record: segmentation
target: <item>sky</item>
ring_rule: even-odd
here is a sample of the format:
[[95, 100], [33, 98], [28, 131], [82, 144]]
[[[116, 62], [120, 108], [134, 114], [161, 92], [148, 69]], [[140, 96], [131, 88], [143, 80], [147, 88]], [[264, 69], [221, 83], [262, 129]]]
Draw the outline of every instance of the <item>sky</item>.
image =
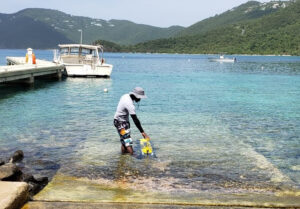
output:
[[[247, 2], [249, 0], [1, 0], [0, 13], [12, 14], [26, 8], [40, 8], [55, 9], [72, 15], [89, 17], [107, 20], [113, 19], [124, 20], [128, 20], [136, 23], [162, 27], [167, 27], [175, 25], [178, 25], [186, 27], [207, 18], [221, 13]], [[271, 0], [257, 0], [260, 2], [268, 2]]]

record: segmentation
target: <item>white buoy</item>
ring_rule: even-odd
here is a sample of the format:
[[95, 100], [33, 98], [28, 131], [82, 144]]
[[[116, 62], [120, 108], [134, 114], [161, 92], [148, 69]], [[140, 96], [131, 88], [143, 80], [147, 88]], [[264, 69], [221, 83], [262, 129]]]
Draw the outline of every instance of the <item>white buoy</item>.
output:
[[106, 88], [105, 87], [103, 91], [106, 93], [108, 92], [108, 89]]

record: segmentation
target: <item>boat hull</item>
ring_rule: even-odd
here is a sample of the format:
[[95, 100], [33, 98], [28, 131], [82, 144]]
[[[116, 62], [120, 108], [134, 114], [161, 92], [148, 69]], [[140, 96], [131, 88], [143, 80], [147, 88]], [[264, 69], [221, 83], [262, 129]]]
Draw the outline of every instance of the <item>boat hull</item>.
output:
[[211, 61], [216, 62], [220, 62], [233, 63], [237, 61], [234, 59], [210, 59]]
[[72, 77], [102, 77], [106, 78], [110, 77], [112, 70], [113, 66], [109, 64], [105, 64], [93, 66], [89, 65], [77, 64], [64, 64], [66, 69], [67, 76]]

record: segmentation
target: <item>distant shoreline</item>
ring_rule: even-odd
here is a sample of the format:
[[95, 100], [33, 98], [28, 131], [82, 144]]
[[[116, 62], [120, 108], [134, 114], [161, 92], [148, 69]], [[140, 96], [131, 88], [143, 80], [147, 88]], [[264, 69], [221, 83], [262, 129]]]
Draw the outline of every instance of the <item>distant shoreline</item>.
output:
[[[125, 53], [132, 54], [172, 54], [177, 55], [175, 54], [182, 55], [218, 55], [223, 54], [227, 56], [273, 56], [290, 57], [295, 57], [300, 56], [300, 55], [295, 55], [285, 54], [281, 55], [271, 54], [231, 54], [221, 53], [209, 54], [195, 53], [191, 54], [187, 53], [161, 53], [157, 52], [153, 53], [149, 52], [113, 52], [105, 51], [105, 53], [122, 53], [127, 54]], [[0, 48], [0, 50], [26, 50], [28, 49], [16, 48], [10, 48], [6, 49], [4, 48]], [[38, 49], [32, 49], [35, 50], [42, 50], [49, 51], [58, 49], [59, 48], [45, 49], [40, 49], [36, 48]]]

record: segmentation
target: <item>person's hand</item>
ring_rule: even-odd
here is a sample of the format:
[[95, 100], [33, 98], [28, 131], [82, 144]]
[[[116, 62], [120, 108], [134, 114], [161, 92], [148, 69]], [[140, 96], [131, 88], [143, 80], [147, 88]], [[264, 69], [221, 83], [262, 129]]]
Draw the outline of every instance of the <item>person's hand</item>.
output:
[[150, 137], [144, 132], [140, 134], [142, 134], [142, 135], [145, 139], [149, 139], [150, 141]]

